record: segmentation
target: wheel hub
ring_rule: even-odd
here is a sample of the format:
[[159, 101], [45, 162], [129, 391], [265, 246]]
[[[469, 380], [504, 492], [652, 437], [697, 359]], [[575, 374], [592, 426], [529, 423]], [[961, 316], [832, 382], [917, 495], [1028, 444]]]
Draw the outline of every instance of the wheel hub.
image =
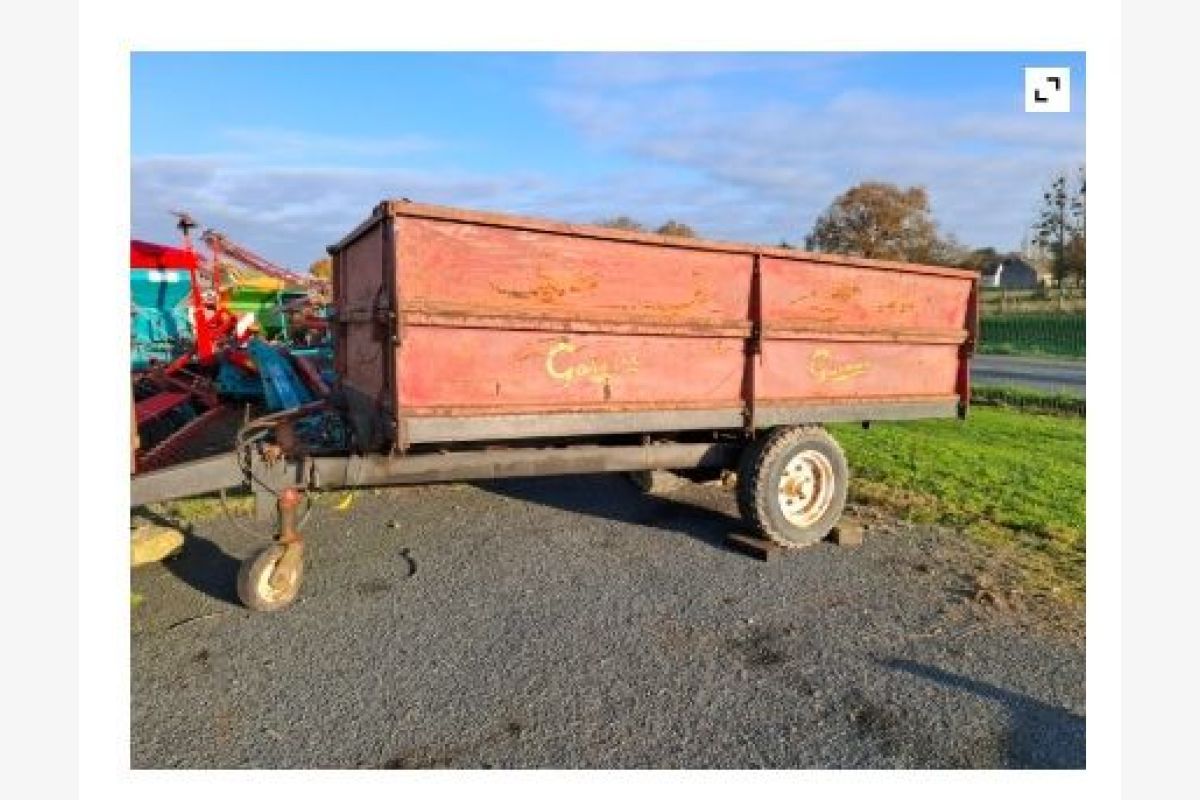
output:
[[795, 455], [786, 465], [781, 475], [778, 492], [779, 506], [788, 522], [802, 528], [815, 524], [828, 510], [834, 494], [834, 471], [830, 460], [822, 453], [816, 450], [805, 450]]

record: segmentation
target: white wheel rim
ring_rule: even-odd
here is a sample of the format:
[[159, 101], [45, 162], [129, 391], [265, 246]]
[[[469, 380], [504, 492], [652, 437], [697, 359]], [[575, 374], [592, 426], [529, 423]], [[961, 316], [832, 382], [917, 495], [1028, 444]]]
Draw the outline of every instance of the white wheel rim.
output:
[[260, 598], [267, 602], [272, 602], [286, 594], [288, 588], [277, 589], [272, 586], [270, 582], [271, 578], [274, 574], [279, 559], [277, 558], [272, 560], [270, 567], [260, 571], [258, 576], [256, 588], [257, 593]]
[[821, 519], [830, 506], [834, 495], [835, 479], [832, 463], [824, 454], [816, 450], [805, 450], [792, 457], [784, 468], [779, 481], [778, 494], [779, 506], [786, 520], [793, 525], [803, 528], [811, 526]]

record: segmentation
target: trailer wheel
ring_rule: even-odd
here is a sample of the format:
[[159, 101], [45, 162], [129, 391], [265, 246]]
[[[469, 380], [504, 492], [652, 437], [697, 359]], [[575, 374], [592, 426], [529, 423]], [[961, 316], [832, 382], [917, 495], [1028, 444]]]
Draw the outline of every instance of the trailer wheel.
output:
[[846, 501], [849, 478], [849, 469], [842, 449], [829, 433], [817, 426], [799, 426], [775, 429], [743, 451], [739, 468], [737, 487], [739, 506], [743, 518], [767, 538], [785, 547], [797, 548], [814, 544], [828, 535], [841, 516]]
[[304, 571], [303, 544], [295, 543], [286, 545], [277, 543], [269, 546], [241, 563], [237, 578], [237, 594], [242, 603], [248, 608], [258, 611], [271, 611], [281, 609], [291, 604], [298, 595]]

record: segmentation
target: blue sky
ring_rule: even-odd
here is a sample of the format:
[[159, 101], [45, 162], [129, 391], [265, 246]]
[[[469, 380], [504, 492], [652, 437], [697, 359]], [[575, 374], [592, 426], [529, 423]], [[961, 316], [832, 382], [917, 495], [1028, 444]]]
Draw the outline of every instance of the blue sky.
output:
[[[1084, 55], [1055, 53], [725, 54], [491, 53], [137, 53], [132, 58], [132, 225], [134, 237], [173, 243], [171, 209], [183, 209], [278, 263], [303, 269], [387, 196], [588, 223], [624, 213], [654, 227], [669, 218], [687, 222], [707, 237], [767, 243], [801, 242], [819, 213], [839, 193], [862, 179], [926, 185], [939, 226], [969, 245], [1017, 248], [1029, 227], [1043, 186], [1056, 171], [1084, 164]], [[1071, 66], [1072, 113], [1027, 115], [1023, 110], [1023, 66]]]

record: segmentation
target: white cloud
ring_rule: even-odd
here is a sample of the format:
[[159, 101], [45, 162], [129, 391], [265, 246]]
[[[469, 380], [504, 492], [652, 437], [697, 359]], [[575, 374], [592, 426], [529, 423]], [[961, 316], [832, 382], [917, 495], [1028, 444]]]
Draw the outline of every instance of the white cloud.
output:
[[133, 236], [166, 243], [176, 239], [170, 210], [188, 210], [205, 227], [213, 227], [279, 264], [301, 270], [365, 218], [382, 198], [408, 197], [414, 200], [589, 223], [620, 214], [629, 214], [652, 226], [671, 218], [683, 220], [707, 235], [726, 239], [778, 241], [770, 231], [794, 228], [798, 223], [779, 208], [748, 215], [745, 209], [754, 207], [755, 198], [736, 185], [718, 185], [704, 178], [681, 178], [676, 170], [651, 166], [615, 172], [587, 182], [572, 182], [528, 174], [494, 176], [439, 170], [259, 166], [231, 158], [170, 156], [133, 159]]
[[[763, 220], [760, 226], [714, 218], [715, 228], [705, 232], [746, 231], [758, 239], [801, 238], [817, 215], [837, 194], [859, 180], [874, 179], [927, 186], [942, 228], [973, 244], [1015, 248], [1027, 230], [1041, 187], [1054, 171], [1073, 167], [1084, 160], [1083, 115], [1056, 117], [990, 108], [966, 107], [926, 99], [914, 100], [866, 90], [846, 90], [818, 103], [776, 101], [750, 107], [700, 87], [683, 84], [662, 89], [639, 88], [619, 93], [589, 90], [586, 86], [561, 87], [545, 95], [548, 105], [596, 145], [644, 162], [671, 165], [711, 188], [737, 189], [746, 203], [739, 214]], [[767, 221], [788, 221], [787, 229], [772, 228]]]
[[[170, 209], [182, 209], [278, 262], [302, 268], [363, 219], [380, 199], [391, 197], [587, 222], [625, 213], [654, 226], [671, 217], [685, 222], [709, 237], [762, 242], [800, 241], [822, 209], [840, 192], [865, 178], [926, 185], [941, 226], [969, 244], [1014, 248], [1027, 230], [1042, 186], [1054, 171], [1083, 163], [1084, 147], [1083, 115], [1026, 115], [1006, 98], [958, 105], [851, 88], [812, 100], [734, 96], [709, 78], [764, 67], [764, 58], [786, 65], [811, 62], [785, 58], [728, 55], [683, 57], [633, 54], [625, 57], [570, 56], [538, 97], [551, 112], [566, 122], [611, 169], [597, 177], [594, 166], [581, 178], [572, 173], [490, 173], [432, 167], [428, 154], [451, 158], [440, 143], [415, 136], [356, 138], [265, 128], [228, 129], [222, 140], [234, 153], [138, 157], [133, 162], [134, 236], [172, 242]], [[821, 68], [831, 72], [842, 68], [836, 56]]]
[[365, 218], [377, 203], [386, 198], [406, 196], [428, 202], [483, 206], [516, 201], [543, 185], [539, 177], [524, 175], [492, 177], [445, 171], [343, 167], [297, 167], [248, 164], [239, 160], [210, 157], [162, 156], [133, 159], [133, 236], [171, 242], [174, 222], [168, 210], [188, 210], [204, 227], [213, 227], [285, 266], [302, 267], [323, 255], [325, 246], [334, 242]]
[[1083, 118], [1067, 115], [1026, 114], [1022, 111], [1009, 113], [997, 112], [974, 112], [963, 114], [955, 119], [950, 129], [952, 135], [965, 139], [981, 139], [996, 143], [1021, 147], [1082, 148], [1083, 140]]

